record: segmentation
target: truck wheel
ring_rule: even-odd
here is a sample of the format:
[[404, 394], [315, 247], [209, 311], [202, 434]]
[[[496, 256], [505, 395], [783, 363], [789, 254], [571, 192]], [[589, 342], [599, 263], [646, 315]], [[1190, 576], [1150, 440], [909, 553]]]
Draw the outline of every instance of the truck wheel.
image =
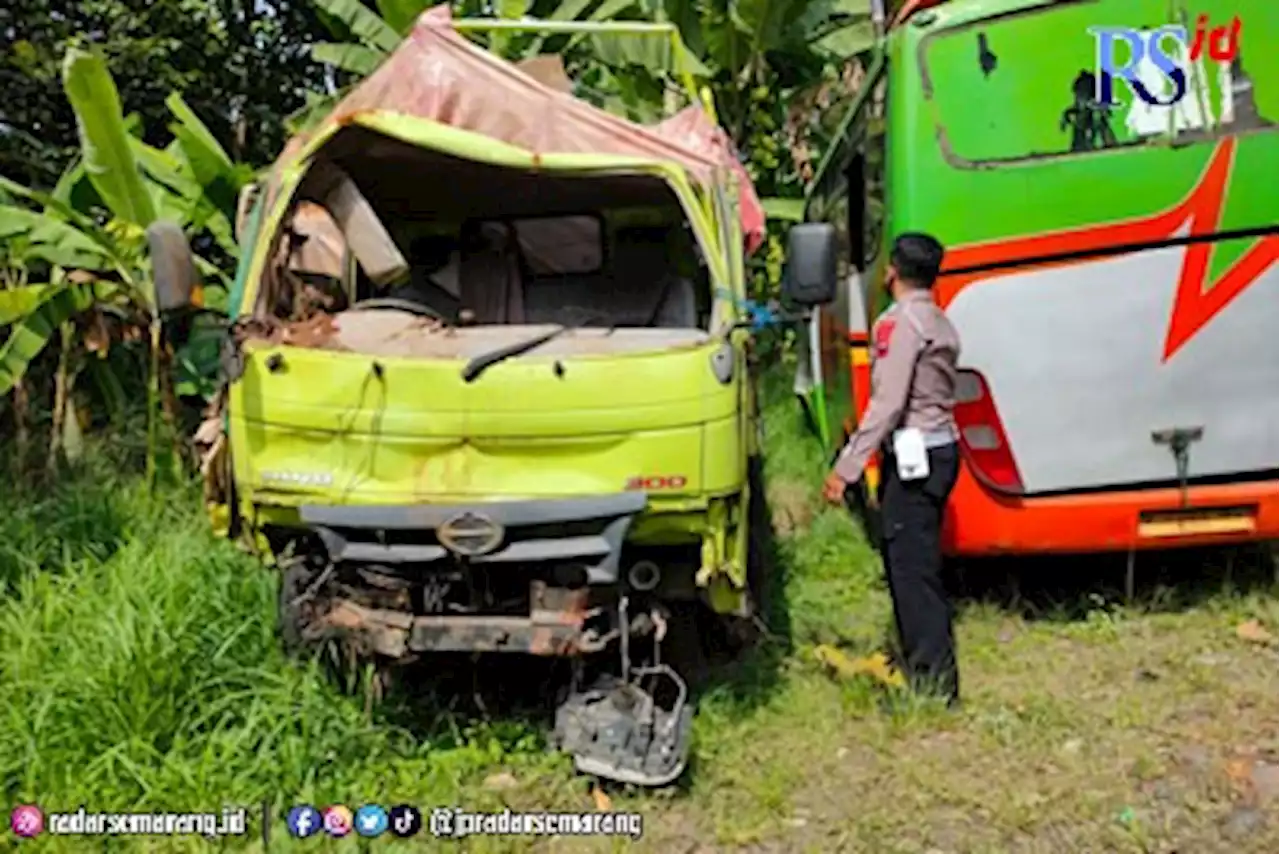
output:
[[318, 659], [322, 669], [342, 693], [353, 694], [358, 688], [360, 663], [354, 649], [339, 637], [327, 636], [308, 638], [305, 631], [311, 622], [319, 594], [304, 601], [299, 601], [320, 575], [304, 564], [295, 563], [282, 570], [279, 593], [279, 629], [283, 648], [287, 656], [303, 661]]
[[764, 489], [763, 460], [757, 456], [748, 460], [748, 476], [750, 495], [747, 516], [748, 531], [746, 580], [750, 614], [745, 617], [726, 615], [715, 615], [715, 628], [709, 633], [712, 647], [727, 653], [732, 658], [738, 658], [756, 646], [762, 638], [762, 627], [768, 624], [771, 615], [772, 589], [780, 580], [774, 577], [772, 526]]
[[305, 651], [306, 645], [303, 632], [306, 622], [307, 604], [298, 601], [315, 579], [315, 573], [301, 563], [293, 563], [285, 568], [281, 574], [279, 593], [279, 628], [285, 652], [290, 655], [299, 655]]
[[774, 576], [774, 565], [772, 520], [768, 508], [763, 471], [763, 459], [757, 455], [748, 461], [748, 472], [750, 495], [747, 517], [749, 526], [746, 577], [754, 616], [767, 623], [771, 613], [773, 587], [781, 581]]

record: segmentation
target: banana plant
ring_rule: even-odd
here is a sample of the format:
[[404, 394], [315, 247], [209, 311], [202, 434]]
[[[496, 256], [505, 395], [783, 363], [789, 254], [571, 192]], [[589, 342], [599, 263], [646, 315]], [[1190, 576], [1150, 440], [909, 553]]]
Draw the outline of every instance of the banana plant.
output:
[[[711, 89], [718, 113], [739, 148], [751, 154], [751, 136], [780, 134], [785, 117], [764, 118], [761, 101], [771, 101], [779, 107], [808, 89], [831, 84], [829, 71], [875, 44], [869, 0], [498, 0], [482, 2], [454, 2], [455, 16], [486, 15], [554, 21], [665, 21], [676, 25], [680, 34], [675, 53], [666, 39], [581, 34], [546, 36], [494, 32], [488, 46], [508, 59], [519, 60], [543, 53], [558, 53], [573, 70], [580, 94], [601, 106], [639, 120], [653, 120], [667, 107], [664, 79], [675, 71], [687, 71]], [[433, 0], [377, 0], [377, 12], [359, 0], [311, 0], [337, 33], [350, 37], [346, 41], [313, 45], [312, 58], [357, 79], [375, 70]], [[343, 92], [317, 98], [288, 120], [290, 130], [299, 132], [319, 121]], [[766, 172], [775, 168], [774, 156], [766, 150], [759, 165]]]
[[[656, 87], [630, 85], [625, 71], [637, 68], [653, 79], [684, 72], [705, 80], [712, 72], [678, 37], [675, 46], [667, 39], [584, 33], [553, 35], [496, 31], [487, 36], [488, 49], [511, 61], [521, 61], [547, 52], [589, 59], [599, 66], [619, 72], [624, 82], [615, 82], [610, 74], [597, 72], [586, 85], [589, 94], [600, 95], [601, 85], [612, 90], [592, 100], [613, 101], [629, 112], [646, 112], [638, 101]], [[358, 0], [311, 0], [336, 31], [348, 33], [353, 40], [312, 45], [312, 59], [359, 79], [374, 71], [407, 34], [423, 11], [437, 3], [426, 0], [378, 0], [377, 13]], [[650, 0], [497, 0], [493, 2], [462, 2], [453, 4], [456, 17], [488, 16], [511, 20], [530, 19], [557, 22], [604, 22], [616, 20], [650, 21], [667, 19], [661, 5]], [[308, 105], [285, 120], [291, 132], [301, 132], [321, 120], [343, 92], [324, 97], [313, 97]], [[661, 107], [661, 87], [657, 87], [659, 96], [648, 112]]]
[[[47, 279], [0, 290], [0, 327], [11, 327], [0, 349], [0, 395], [15, 388], [34, 359], [59, 336], [63, 345], [56, 379], [55, 427], [74, 432], [72, 394], [79, 353], [86, 343], [73, 340], [76, 324], [88, 315], [109, 314], [148, 332], [148, 400], [151, 474], [162, 451], [154, 418], [159, 408], [169, 417], [173, 407], [162, 405], [168, 354], [163, 352], [156, 299], [147, 247], [147, 229], [164, 219], [193, 232], [207, 232], [227, 252], [235, 252], [231, 225], [238, 188], [253, 177], [248, 168], [234, 164], [202, 123], [175, 93], [167, 102], [173, 117], [174, 144], [163, 150], [148, 146], [130, 132], [115, 85], [100, 54], [73, 46], [63, 64], [64, 90], [76, 115], [81, 151], [50, 194], [0, 178], [0, 239], [10, 247], [9, 266], [19, 260], [26, 270], [47, 270]], [[196, 262], [214, 282], [221, 274], [210, 262]], [[52, 460], [63, 431], [55, 428]], [[104, 350], [100, 341], [87, 349]]]

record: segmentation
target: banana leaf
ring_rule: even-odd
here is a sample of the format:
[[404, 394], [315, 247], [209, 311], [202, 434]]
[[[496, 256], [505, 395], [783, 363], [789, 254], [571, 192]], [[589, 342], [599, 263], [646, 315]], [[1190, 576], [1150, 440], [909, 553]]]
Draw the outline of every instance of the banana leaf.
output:
[[113, 268], [112, 258], [100, 244], [70, 223], [30, 210], [9, 205], [0, 205], [0, 240], [10, 240], [20, 237], [26, 240], [25, 253], [28, 257], [38, 258], [58, 266], [73, 269], [107, 270]]
[[[212, 179], [217, 173], [233, 168], [232, 160], [198, 116], [185, 102], [179, 93], [174, 92], [167, 97], [165, 103], [178, 121], [178, 125], [189, 133], [192, 141], [199, 146], [198, 156], [193, 159], [188, 152], [188, 156], [196, 176], [202, 183]], [[184, 152], [188, 151], [187, 145], [183, 145]]]
[[674, 46], [670, 38], [613, 34], [597, 34], [590, 37], [593, 52], [600, 61], [612, 67], [637, 66], [654, 73], [682, 74], [686, 71], [695, 77], [704, 79], [711, 76], [711, 70], [703, 63], [681, 42]]
[[196, 177], [187, 159], [175, 153], [172, 149], [183, 151], [181, 144], [162, 151], [135, 140], [132, 147], [143, 174], [152, 180], [151, 188], [160, 218], [175, 222], [191, 233], [207, 229], [224, 250], [231, 254], [237, 252], [231, 220]]
[[384, 21], [399, 34], [407, 34], [420, 14], [428, 7], [434, 5], [434, 0], [377, 0], [377, 8]]
[[319, 43], [311, 46], [310, 52], [313, 60], [319, 63], [330, 64], [341, 70], [363, 76], [370, 74], [388, 56], [386, 52], [360, 44], [344, 43]]
[[[498, 0], [495, 4], [497, 15], [500, 19], [513, 20], [519, 20], [528, 12], [528, 2], [524, 0]], [[517, 36], [512, 33], [499, 30], [491, 33], [490, 38], [490, 49], [499, 55], [509, 59], [516, 59], [517, 57], [511, 55], [512, 47], [515, 43]]]
[[761, 199], [761, 204], [768, 219], [790, 222], [803, 222], [805, 203], [804, 199], [774, 197]]
[[368, 8], [359, 0], [312, 0], [312, 4], [340, 21], [364, 44], [388, 53], [396, 48], [401, 39], [399, 33], [380, 16]]
[[[81, 159], [77, 156], [65, 169], [50, 195], [59, 202], [77, 212], [83, 213], [105, 204], [88, 178]], [[67, 218], [60, 210], [46, 205], [45, 213], [58, 218]]]
[[84, 167], [94, 187], [115, 216], [143, 228], [149, 226], [157, 217], [154, 201], [138, 170], [131, 146], [118, 92], [101, 55], [85, 49], [74, 47], [68, 51], [63, 68], [64, 88], [77, 118]]
[[307, 104], [284, 119], [285, 126], [289, 133], [295, 135], [308, 131], [321, 122], [330, 112], [350, 87], [348, 87], [332, 95], [317, 95], [313, 93], [307, 93]]
[[61, 325], [92, 305], [95, 298], [95, 287], [91, 285], [65, 285], [50, 289], [43, 300], [19, 322], [14, 325], [6, 342], [0, 348], [0, 395], [7, 394], [22, 377], [30, 364], [48, 344]]
[[31, 313], [40, 303], [44, 301], [55, 286], [45, 283], [0, 290], [0, 327], [11, 324]]
[[0, 176], [0, 188], [45, 208], [44, 214], [52, 221], [63, 220], [97, 244], [102, 253], [118, 266], [123, 264], [121, 248], [116, 244], [115, 240], [90, 217], [72, 208], [65, 202], [49, 194], [32, 189]]

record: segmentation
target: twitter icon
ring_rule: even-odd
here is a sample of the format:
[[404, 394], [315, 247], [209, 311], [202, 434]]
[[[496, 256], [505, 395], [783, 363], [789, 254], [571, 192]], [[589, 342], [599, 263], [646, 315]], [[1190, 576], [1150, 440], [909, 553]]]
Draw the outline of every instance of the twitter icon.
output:
[[372, 804], [367, 804], [358, 809], [355, 816], [355, 829], [359, 835], [367, 837], [375, 837], [380, 835], [388, 829], [388, 815], [385, 809], [380, 806]]

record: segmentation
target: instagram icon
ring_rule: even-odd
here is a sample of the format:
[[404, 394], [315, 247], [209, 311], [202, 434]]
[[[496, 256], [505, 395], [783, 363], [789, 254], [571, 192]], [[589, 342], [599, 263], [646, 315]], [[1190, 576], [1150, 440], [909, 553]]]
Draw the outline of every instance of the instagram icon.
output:
[[44, 831], [43, 812], [35, 805], [17, 805], [11, 813], [11, 828], [17, 836], [27, 838], [33, 837]]
[[353, 815], [350, 809], [342, 805], [334, 805], [326, 808], [323, 812], [322, 820], [325, 831], [333, 837], [342, 837], [350, 834], [353, 828]]

